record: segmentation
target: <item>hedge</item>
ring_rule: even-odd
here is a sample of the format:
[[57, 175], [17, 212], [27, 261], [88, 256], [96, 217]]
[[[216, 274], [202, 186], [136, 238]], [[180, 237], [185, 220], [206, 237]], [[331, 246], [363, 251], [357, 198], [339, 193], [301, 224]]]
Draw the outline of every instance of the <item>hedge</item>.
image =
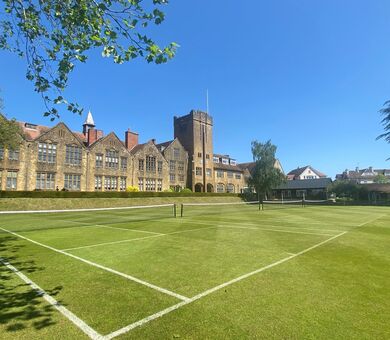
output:
[[215, 196], [220, 197], [224, 196], [231, 197], [240, 197], [240, 194], [230, 193], [214, 193], [192, 192], [182, 192], [184, 193], [176, 192], [86, 192], [64, 191], [0, 191], [0, 198], [135, 198], [158, 197], [210, 197]]

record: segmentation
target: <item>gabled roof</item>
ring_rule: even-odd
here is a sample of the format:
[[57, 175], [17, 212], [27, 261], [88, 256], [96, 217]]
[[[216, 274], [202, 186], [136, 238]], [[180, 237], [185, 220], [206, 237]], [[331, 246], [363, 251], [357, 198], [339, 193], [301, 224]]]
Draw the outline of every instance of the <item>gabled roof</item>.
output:
[[174, 140], [169, 140], [171, 141], [167, 141], [162, 143], [156, 144], [156, 147], [161, 151], [166, 148], [174, 142]]
[[142, 143], [144, 144], [138, 144], [133, 147], [130, 151], [130, 153], [134, 154], [136, 153], [147, 145], [147, 143]]
[[40, 125], [36, 125], [24, 122], [17, 122], [22, 129], [23, 134], [26, 140], [29, 141], [33, 141], [43, 136], [52, 130], [58, 127], [58, 126], [62, 126], [66, 129], [67, 129], [83, 146], [86, 141], [86, 137], [82, 133], [78, 132], [71, 131], [67, 125], [65, 123], [61, 122], [52, 127], [49, 127]]
[[313, 172], [320, 177], [326, 177], [326, 175], [315, 169], [309, 165], [303, 167], [299, 167], [291, 171], [287, 174], [288, 177], [292, 176], [296, 177], [301, 175], [306, 169], [310, 169]]
[[112, 136], [119, 142], [122, 147], [128, 151], [123, 141], [119, 139], [119, 138], [114, 132], [110, 132], [110, 133], [103, 137], [99, 139], [98, 139], [88, 147], [92, 149], [94, 148], [94, 147], [102, 142]]

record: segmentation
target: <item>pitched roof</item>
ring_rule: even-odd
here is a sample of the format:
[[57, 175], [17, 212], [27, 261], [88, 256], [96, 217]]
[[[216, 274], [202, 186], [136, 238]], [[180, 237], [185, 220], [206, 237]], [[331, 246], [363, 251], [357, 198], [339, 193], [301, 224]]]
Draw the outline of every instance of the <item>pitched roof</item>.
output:
[[147, 145], [149, 143], [144, 143], [142, 144], [138, 144], [131, 149], [130, 152], [130, 153], [134, 154], [136, 153]]
[[173, 140], [169, 140], [171, 141], [167, 141], [162, 143], [156, 144], [156, 147], [161, 151], [166, 148], [175, 141]]
[[218, 169], [234, 171], [238, 172], [242, 172], [245, 170], [240, 167], [236, 165], [227, 164], [217, 163], [213, 163], [214, 169]]
[[[49, 127], [41, 125], [37, 125], [29, 123], [18, 121], [17, 123], [21, 128], [24, 136], [27, 141], [32, 141], [38, 138], [42, 135], [44, 134], [55, 127]], [[66, 124], [62, 123], [60, 123], [55, 126], [62, 124], [67, 127], [70, 132], [78, 139], [83, 143], [86, 142], [86, 136], [83, 134], [79, 132], [72, 131], [68, 128]]]
[[277, 187], [277, 189], [287, 190], [306, 189], [321, 189], [326, 188], [330, 183], [331, 185], [332, 181], [330, 178], [320, 178], [316, 179], [311, 179], [293, 180], [289, 180]]
[[311, 165], [306, 165], [308, 166], [300, 167], [299, 167], [295, 169], [290, 171], [287, 175], [288, 177], [292, 176], [296, 177], [301, 175], [306, 169], [310, 169], [312, 171], [320, 177], [326, 177], [326, 175], [310, 166]]

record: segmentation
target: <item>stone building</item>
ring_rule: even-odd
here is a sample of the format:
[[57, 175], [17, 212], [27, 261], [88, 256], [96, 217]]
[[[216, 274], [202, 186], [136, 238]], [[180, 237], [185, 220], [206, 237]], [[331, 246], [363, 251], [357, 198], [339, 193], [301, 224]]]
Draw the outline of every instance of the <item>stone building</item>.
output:
[[187, 186], [194, 191], [200, 192], [204, 191], [209, 192], [224, 192], [239, 193], [247, 187], [244, 175], [245, 170], [233, 159], [226, 155], [215, 154], [213, 148], [213, 118], [205, 112], [192, 110], [189, 114], [181, 117], [174, 117], [174, 135], [181, 143], [188, 152], [188, 179]]
[[196, 191], [240, 193], [247, 187], [247, 179], [250, 174], [252, 163], [237, 164], [236, 160], [227, 155], [213, 153], [213, 118], [205, 112], [192, 110], [189, 114], [181, 117], [174, 117], [174, 140], [158, 144], [154, 139], [140, 145], [138, 134], [129, 130], [124, 133], [124, 141], [112, 132], [105, 136], [102, 130], [97, 130], [91, 113], [89, 112], [80, 133], [72, 131], [63, 123], [59, 123], [52, 128], [19, 121], [23, 136], [18, 150], [7, 150], [0, 146], [0, 190], [60, 190], [83, 191], [125, 191], [128, 186], [138, 187], [140, 191], [163, 191], [169, 189], [179, 191], [186, 187]]
[[187, 152], [183, 146], [176, 137], [174, 140], [158, 144], [157, 147], [163, 155], [169, 164], [169, 185], [172, 190], [177, 191], [187, 187], [188, 156]]

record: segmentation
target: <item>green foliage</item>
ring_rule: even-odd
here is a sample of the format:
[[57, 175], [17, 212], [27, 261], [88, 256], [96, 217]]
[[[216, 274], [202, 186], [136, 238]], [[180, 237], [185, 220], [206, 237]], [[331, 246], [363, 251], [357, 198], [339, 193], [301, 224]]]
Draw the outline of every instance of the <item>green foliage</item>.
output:
[[328, 188], [328, 192], [334, 193], [338, 196], [337, 197], [345, 199], [362, 200], [367, 200], [368, 198], [368, 188], [363, 185], [357, 184], [353, 182], [349, 181], [334, 181]]
[[277, 148], [276, 146], [272, 144], [270, 140], [264, 143], [259, 142], [255, 140], [251, 144], [253, 159], [256, 163], [255, 167], [252, 172], [248, 183], [250, 187], [255, 189], [259, 196], [263, 197], [268, 193], [274, 188], [277, 187], [285, 181], [285, 177], [283, 173], [277, 168], [275, 168], [276, 157], [275, 156]]
[[62, 94], [68, 84], [69, 75], [74, 69], [78, 62], [85, 63], [88, 58], [88, 51], [98, 47], [102, 52], [102, 56], [112, 58], [115, 63], [120, 64], [127, 62], [139, 57], [145, 59], [148, 63], [153, 62], [157, 64], [165, 63], [175, 55], [177, 44], [172, 42], [165, 47], [160, 47], [149, 37], [144, 33], [149, 24], [158, 25], [164, 21], [165, 16], [160, 7], [167, 4], [169, 0], [155, 0], [143, 5], [141, 0], [81, 0], [77, 1], [67, 0], [43, 0], [39, 1], [22, 0], [18, 1], [8, 0], [1, 0], [0, 5], [0, 49], [12, 52], [23, 58], [27, 61], [26, 78], [33, 82], [35, 91], [41, 95], [47, 110], [44, 114], [53, 120], [60, 115], [54, 104], [64, 104], [69, 112], [81, 114], [82, 110], [77, 103], [69, 102], [64, 98]]
[[0, 147], [5, 147], [11, 149], [15, 149], [18, 147], [21, 140], [21, 130], [19, 126], [15, 120], [8, 120], [2, 113], [2, 101], [0, 97]]
[[139, 192], [139, 188], [135, 186], [129, 186], [126, 188], [126, 192]]
[[383, 107], [380, 111], [381, 115], [382, 113], [383, 118], [381, 122], [383, 126], [384, 130], [384, 133], [378, 136], [377, 139], [385, 139], [389, 144], [390, 142], [390, 101], [386, 101], [384, 105], [384, 109]]
[[384, 175], [383, 174], [379, 174], [374, 178], [374, 182], [376, 183], [385, 184], [385, 183], [389, 183], [389, 179]]
[[181, 190], [180, 193], [192, 193], [192, 190], [189, 188], [185, 188]]
[[239, 194], [229, 193], [217, 193], [187, 192], [139, 192], [90, 192], [68, 191], [0, 191], [0, 198], [136, 198], [159, 197], [220, 197], [224, 196], [231, 197], [239, 197]]

